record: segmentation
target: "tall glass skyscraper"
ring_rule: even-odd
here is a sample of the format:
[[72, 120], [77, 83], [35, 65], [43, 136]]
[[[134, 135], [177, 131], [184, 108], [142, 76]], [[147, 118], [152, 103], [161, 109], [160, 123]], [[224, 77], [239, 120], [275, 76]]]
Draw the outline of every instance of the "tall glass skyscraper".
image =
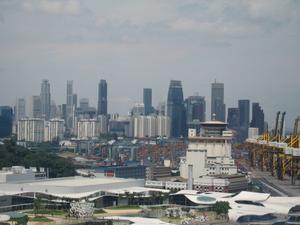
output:
[[143, 91], [143, 101], [145, 109], [145, 115], [150, 115], [148, 114], [152, 113], [152, 89], [150, 88], [144, 88]]
[[238, 103], [239, 110], [240, 116], [240, 128], [239, 137], [239, 141], [242, 142], [247, 138], [248, 138], [248, 130], [250, 123], [250, 100], [239, 100]]
[[213, 84], [212, 82], [211, 97], [211, 119], [213, 119], [215, 114], [215, 119], [220, 121], [225, 122], [225, 112], [226, 108], [224, 102], [224, 83], [217, 83], [216, 80]]
[[73, 122], [73, 112], [74, 108], [73, 97], [73, 82], [72, 80], [68, 80], [67, 83], [67, 90], [66, 113], [66, 124], [67, 128], [72, 128]]
[[10, 136], [12, 133], [12, 129], [13, 115], [13, 111], [11, 107], [7, 106], [0, 106], [0, 138], [2, 138]]
[[188, 123], [190, 123], [194, 121], [205, 122], [205, 117], [206, 107], [205, 98], [202, 96], [189, 96], [189, 97], [185, 99], [186, 116], [187, 122]]
[[49, 120], [50, 116], [50, 109], [51, 99], [50, 88], [50, 84], [48, 80], [43, 80], [41, 86], [41, 91], [40, 95], [41, 101], [41, 108], [42, 116], [45, 117], [46, 120]]
[[107, 84], [106, 80], [100, 80], [98, 88], [98, 115], [107, 115]]
[[264, 113], [259, 103], [252, 103], [252, 116], [251, 127], [255, 127], [259, 129], [259, 134], [262, 134], [264, 131], [265, 122], [264, 121]]
[[167, 114], [169, 117], [171, 121], [171, 137], [175, 137], [186, 136], [186, 119], [184, 103], [183, 97], [183, 93], [181, 81], [175, 80], [171, 80], [168, 92], [167, 107]]

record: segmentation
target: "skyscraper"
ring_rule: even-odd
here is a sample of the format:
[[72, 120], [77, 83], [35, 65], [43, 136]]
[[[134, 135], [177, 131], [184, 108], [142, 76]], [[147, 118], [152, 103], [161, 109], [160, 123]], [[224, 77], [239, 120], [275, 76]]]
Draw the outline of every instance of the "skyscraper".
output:
[[228, 108], [228, 114], [227, 119], [228, 127], [232, 129], [234, 129], [238, 131], [240, 126], [240, 113], [239, 108]]
[[88, 110], [89, 106], [89, 99], [87, 98], [83, 98], [81, 99], [80, 100], [80, 108], [83, 112], [84, 111]]
[[242, 142], [248, 137], [248, 130], [250, 123], [250, 101], [248, 100], [239, 100], [238, 103], [239, 110], [240, 116], [240, 128], [239, 137], [239, 141]]
[[73, 94], [73, 82], [72, 80], [68, 80], [67, 83], [67, 90], [66, 113], [66, 127], [69, 129], [71, 129], [73, 125], [73, 114], [74, 106], [73, 99], [74, 101]]
[[188, 123], [190, 123], [194, 121], [205, 122], [205, 117], [206, 107], [205, 98], [202, 96], [189, 96], [189, 97], [185, 99], [186, 116], [187, 122]]
[[26, 115], [26, 103], [25, 98], [18, 98], [16, 103], [15, 120], [18, 121], [20, 119], [24, 118]]
[[144, 88], [143, 91], [143, 101], [145, 109], [145, 115], [150, 115], [148, 114], [152, 113], [152, 89], [150, 88]]
[[168, 115], [171, 121], [171, 131], [170, 133], [171, 137], [175, 137], [186, 136], [186, 120], [184, 103], [183, 98], [183, 93], [181, 81], [175, 80], [171, 80], [170, 83], [168, 92], [167, 107], [167, 117]]
[[41, 91], [40, 95], [41, 103], [41, 111], [43, 118], [44, 116], [46, 120], [49, 120], [50, 116], [50, 109], [51, 99], [50, 88], [50, 84], [48, 80], [43, 80], [41, 86]]
[[217, 83], [216, 80], [213, 84], [212, 82], [211, 99], [211, 119], [213, 119], [215, 113], [215, 119], [221, 121], [225, 122], [225, 112], [226, 108], [224, 102], [224, 84], [222, 83]]
[[255, 127], [259, 129], [259, 134], [262, 134], [264, 131], [264, 124], [265, 126], [264, 119], [264, 113], [259, 103], [252, 103], [252, 116], [251, 127]]
[[0, 138], [2, 138], [10, 136], [12, 133], [13, 114], [13, 111], [11, 107], [7, 106], [0, 106]]
[[98, 115], [107, 115], [107, 84], [106, 80], [100, 80], [98, 88]]
[[31, 105], [32, 109], [31, 107], [31, 116], [34, 118], [41, 118], [42, 114], [41, 101], [41, 97], [39, 96], [32, 96]]

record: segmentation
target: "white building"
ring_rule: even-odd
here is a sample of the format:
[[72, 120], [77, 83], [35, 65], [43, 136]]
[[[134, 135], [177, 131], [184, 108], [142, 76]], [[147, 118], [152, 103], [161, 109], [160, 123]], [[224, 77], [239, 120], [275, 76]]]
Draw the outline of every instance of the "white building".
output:
[[237, 173], [237, 168], [234, 161], [231, 156], [231, 142], [232, 136], [231, 132], [226, 130], [227, 124], [219, 121], [211, 121], [207, 122], [201, 123], [201, 130], [200, 135], [196, 134], [196, 129], [189, 129], [189, 143], [188, 148], [186, 153], [186, 157], [181, 158], [180, 167], [180, 173], [183, 178], [188, 178], [188, 165], [193, 165], [193, 178], [196, 179], [203, 176], [208, 175], [219, 175], [224, 174], [229, 175]]
[[139, 138], [151, 137], [162, 136], [169, 137], [170, 133], [170, 121], [169, 117], [163, 116], [135, 116], [133, 120], [133, 133], [134, 137]]
[[98, 116], [98, 120], [100, 123], [100, 134], [107, 134], [108, 132], [108, 119], [106, 115], [100, 115]]
[[157, 136], [164, 137], [169, 137], [170, 135], [170, 118], [166, 116], [157, 116]]
[[100, 136], [100, 132], [101, 124], [99, 120], [95, 119], [81, 119], [81, 120], [77, 122], [77, 138], [81, 139], [85, 139], [89, 138], [98, 137]]
[[257, 139], [259, 136], [259, 129], [255, 127], [249, 127], [248, 130], [248, 139]]
[[18, 132], [17, 130], [18, 141], [38, 142], [43, 142], [44, 140], [44, 132], [45, 122], [43, 119], [35, 118], [23, 118], [18, 121]]
[[58, 139], [57, 138], [61, 140], [64, 138], [65, 126], [65, 121], [62, 119], [56, 118], [49, 120], [49, 134], [48, 138], [50, 142], [51, 141], [54, 139]]

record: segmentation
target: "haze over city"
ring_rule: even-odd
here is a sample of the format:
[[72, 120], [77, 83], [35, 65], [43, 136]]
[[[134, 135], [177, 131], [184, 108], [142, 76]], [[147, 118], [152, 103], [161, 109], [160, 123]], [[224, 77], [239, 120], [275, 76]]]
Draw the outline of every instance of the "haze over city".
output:
[[142, 102], [142, 88], [147, 87], [153, 88], [153, 105], [157, 106], [158, 102], [166, 99], [170, 79], [182, 80], [184, 97], [197, 93], [207, 98], [207, 116], [210, 108], [211, 84], [215, 79], [225, 84], [225, 99], [226, 107], [237, 107], [237, 99], [249, 99], [260, 103], [265, 112], [266, 120], [272, 125], [277, 110], [287, 111], [287, 126], [291, 127], [291, 122], [297, 115], [300, 106], [298, 102], [299, 91], [300, 52], [298, 47], [300, 20], [300, 1], [260, 1], [106, 1], [27, 1], [1, 0], [0, 5], [0, 105], [14, 105], [17, 97], [28, 97], [40, 93], [40, 84], [42, 79], [49, 79], [51, 86], [51, 95], [57, 104], [65, 103], [67, 80], [74, 80], [74, 90], [80, 98], [88, 97], [92, 105], [97, 106], [97, 85], [100, 79], [106, 79], [108, 83], [108, 111], [114, 113], [127, 114], [135, 102]]

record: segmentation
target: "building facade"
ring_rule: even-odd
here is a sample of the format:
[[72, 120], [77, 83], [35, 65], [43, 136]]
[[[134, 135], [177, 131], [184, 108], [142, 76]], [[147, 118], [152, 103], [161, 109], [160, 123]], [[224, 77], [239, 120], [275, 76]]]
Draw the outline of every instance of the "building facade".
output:
[[229, 175], [237, 173], [237, 168], [234, 161], [231, 156], [231, 150], [232, 132], [227, 130], [227, 124], [220, 121], [209, 121], [201, 124], [201, 129], [200, 133], [196, 133], [196, 129], [189, 129], [189, 141], [188, 148], [186, 153], [186, 157], [181, 157], [180, 168], [180, 175], [184, 178], [188, 178], [188, 166], [191, 165], [193, 169], [193, 178], [196, 179], [203, 176], [208, 175], [218, 175], [225, 174]]
[[17, 138], [18, 141], [22, 141], [39, 143], [44, 141], [45, 123], [46, 122], [42, 119], [38, 118], [23, 118], [18, 121], [18, 125]]
[[144, 88], [143, 91], [143, 101], [145, 109], [145, 115], [148, 115], [152, 113], [152, 89], [150, 88]]
[[186, 116], [183, 97], [183, 93], [181, 81], [175, 80], [171, 80], [170, 83], [168, 92], [167, 107], [167, 116], [170, 118], [171, 122], [171, 131], [170, 133], [171, 137], [177, 137], [186, 136], [187, 131], [186, 128]]
[[264, 131], [265, 122], [264, 121], [264, 112], [259, 104], [260, 103], [252, 103], [252, 116], [251, 127], [255, 127], [259, 129], [259, 134], [262, 134]]
[[225, 113], [226, 107], [224, 103], [224, 83], [218, 83], [215, 81], [216, 82], [212, 83], [211, 90], [211, 119], [215, 119], [214, 118], [219, 121], [225, 122]]
[[0, 138], [8, 137], [12, 134], [13, 120], [13, 109], [9, 106], [0, 106]]
[[16, 103], [15, 112], [15, 120], [18, 121], [18, 120], [23, 118], [26, 117], [26, 102], [25, 98], [18, 98]]
[[107, 84], [106, 80], [100, 80], [98, 87], [98, 115], [107, 115]]
[[240, 100], [239, 99], [238, 104], [240, 115], [240, 126], [239, 137], [239, 141], [241, 142], [245, 141], [245, 140], [248, 136], [248, 130], [250, 123], [250, 100]]
[[42, 117], [43, 117], [47, 120], [51, 119], [50, 118], [50, 111], [51, 99], [50, 88], [50, 84], [48, 80], [43, 80], [41, 86], [41, 91], [40, 95], [41, 103], [41, 111]]

